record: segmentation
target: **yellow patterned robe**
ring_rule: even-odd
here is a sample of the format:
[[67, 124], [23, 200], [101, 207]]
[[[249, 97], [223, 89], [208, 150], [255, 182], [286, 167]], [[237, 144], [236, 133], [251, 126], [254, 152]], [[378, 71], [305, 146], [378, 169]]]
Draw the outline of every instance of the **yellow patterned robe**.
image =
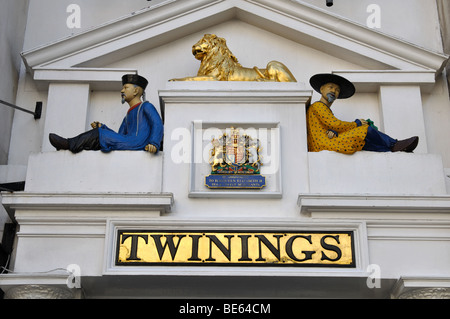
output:
[[[358, 127], [356, 122], [350, 122], [342, 121], [336, 118], [330, 108], [322, 102], [316, 102], [310, 106], [307, 113], [308, 150], [311, 152], [318, 152], [323, 150], [334, 151], [346, 154], [352, 154], [363, 149], [365, 143], [365, 139], [367, 135], [368, 125], [363, 125]], [[338, 133], [338, 137], [335, 137], [329, 140], [327, 131], [332, 130]]]

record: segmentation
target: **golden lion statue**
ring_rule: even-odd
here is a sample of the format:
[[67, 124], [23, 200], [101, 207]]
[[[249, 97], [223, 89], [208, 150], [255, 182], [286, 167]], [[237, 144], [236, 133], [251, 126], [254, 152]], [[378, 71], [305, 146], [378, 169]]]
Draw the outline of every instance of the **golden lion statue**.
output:
[[295, 78], [286, 66], [280, 62], [276, 61], [270, 61], [265, 69], [260, 69], [256, 67], [250, 68], [243, 67], [229, 49], [226, 44], [226, 40], [213, 34], [205, 34], [203, 38], [197, 43], [193, 45], [192, 52], [196, 59], [200, 60], [201, 64], [197, 76], [174, 79], [170, 81], [259, 81], [282, 82], [297, 82]]

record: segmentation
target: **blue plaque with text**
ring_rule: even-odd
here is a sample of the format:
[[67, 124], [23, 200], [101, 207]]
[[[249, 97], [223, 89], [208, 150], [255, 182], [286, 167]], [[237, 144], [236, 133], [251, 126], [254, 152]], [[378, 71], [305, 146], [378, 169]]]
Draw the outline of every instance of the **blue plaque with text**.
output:
[[208, 188], [213, 189], [261, 189], [266, 186], [266, 181], [265, 176], [253, 174], [251, 175], [226, 175], [220, 174], [214, 175], [205, 176], [205, 184]]

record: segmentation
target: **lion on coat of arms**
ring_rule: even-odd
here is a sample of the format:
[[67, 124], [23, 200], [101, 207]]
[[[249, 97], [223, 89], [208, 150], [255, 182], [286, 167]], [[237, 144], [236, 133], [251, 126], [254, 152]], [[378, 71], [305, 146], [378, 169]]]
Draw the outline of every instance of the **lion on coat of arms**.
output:
[[281, 82], [297, 82], [295, 78], [287, 67], [283, 63], [276, 61], [270, 61], [265, 69], [260, 69], [256, 67], [250, 68], [243, 67], [229, 49], [224, 38], [220, 38], [214, 34], [205, 34], [203, 38], [192, 47], [192, 52], [196, 59], [201, 61], [201, 63], [197, 76], [174, 79], [170, 81], [258, 81]]

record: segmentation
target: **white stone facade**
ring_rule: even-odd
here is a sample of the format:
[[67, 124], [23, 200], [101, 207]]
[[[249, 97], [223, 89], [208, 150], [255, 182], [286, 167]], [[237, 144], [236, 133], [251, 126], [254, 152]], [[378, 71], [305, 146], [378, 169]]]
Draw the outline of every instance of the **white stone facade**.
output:
[[[100, 17], [110, 21], [58, 40], [47, 39], [38, 46], [33, 31], [27, 31], [17, 104], [28, 105], [37, 100], [44, 102], [43, 118], [38, 121], [16, 112], [13, 123], [7, 172], [21, 176], [26, 183], [23, 192], [2, 193], [2, 204], [20, 228], [8, 273], [0, 276], [0, 286], [8, 297], [55, 295], [68, 298], [151, 297], [326, 297], [373, 298], [448, 297], [450, 274], [449, 265], [450, 228], [450, 148], [445, 136], [449, 136], [450, 104], [444, 69], [449, 57], [443, 53], [442, 39], [433, 24], [439, 28], [437, 5], [434, 1], [414, 1], [407, 9], [410, 18], [423, 19], [415, 22], [416, 34], [403, 33], [402, 26], [394, 27], [387, 13], [401, 9], [390, 1], [379, 1], [383, 10], [381, 31], [364, 25], [368, 12], [350, 14], [351, 1], [335, 0], [335, 11], [316, 5], [316, 1], [216, 0], [157, 1], [149, 7], [118, 17]], [[120, 266], [115, 263], [119, 230], [185, 231], [324, 232], [340, 231], [351, 232], [354, 237], [354, 268], [298, 267]], [[360, 152], [350, 156], [331, 152], [307, 153], [305, 106], [319, 98], [309, 85], [311, 75], [327, 72], [342, 75], [355, 83], [357, 94], [350, 99], [336, 101], [332, 111], [341, 119], [371, 118], [381, 130], [398, 139], [419, 135], [420, 143], [414, 154]], [[75, 155], [67, 151], [58, 152], [48, 143], [48, 134], [52, 132], [69, 137], [87, 130], [91, 122], [100, 121], [117, 130], [127, 109], [120, 105], [121, 76], [126, 73], [138, 73], [148, 79], [147, 99], [155, 105], [165, 120], [164, 150], [155, 155], [144, 152], [85, 152]], [[232, 126], [250, 131], [264, 141], [262, 176], [266, 175], [267, 185], [261, 190], [210, 190], [204, 184], [204, 177], [210, 173], [208, 159], [211, 137]], [[287, 65], [299, 83], [227, 82], [167, 82], [171, 79], [197, 75], [198, 63], [191, 54], [191, 47], [206, 33], [214, 33], [224, 38], [242, 65], [264, 67], [270, 60], [278, 60]], [[83, 293], [68, 281], [68, 265], [76, 265]], [[83, 10], [95, 12], [96, 5], [81, 1]], [[358, 9], [367, 8], [370, 1], [359, 1]], [[30, 25], [36, 24], [31, 12], [37, 9], [31, 4]]]

